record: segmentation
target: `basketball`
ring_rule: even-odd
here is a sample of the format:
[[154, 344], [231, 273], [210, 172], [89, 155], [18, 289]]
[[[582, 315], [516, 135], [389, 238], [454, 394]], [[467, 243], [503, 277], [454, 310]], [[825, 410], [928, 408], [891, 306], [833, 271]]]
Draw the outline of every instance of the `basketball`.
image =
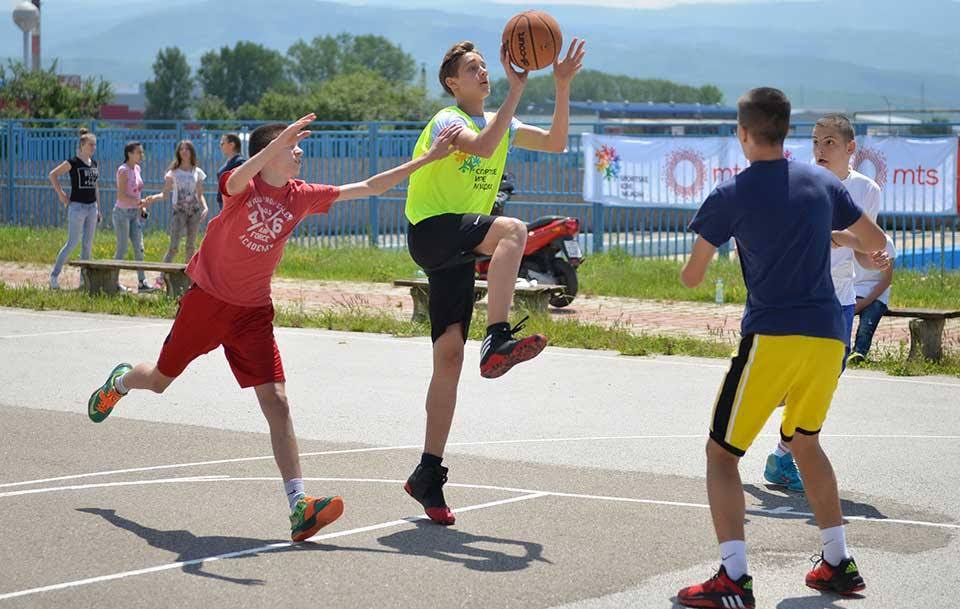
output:
[[553, 64], [562, 50], [562, 35], [558, 22], [546, 12], [530, 10], [517, 14], [508, 21], [503, 32], [503, 42], [507, 45], [510, 61], [518, 67], [530, 71], [543, 69]]

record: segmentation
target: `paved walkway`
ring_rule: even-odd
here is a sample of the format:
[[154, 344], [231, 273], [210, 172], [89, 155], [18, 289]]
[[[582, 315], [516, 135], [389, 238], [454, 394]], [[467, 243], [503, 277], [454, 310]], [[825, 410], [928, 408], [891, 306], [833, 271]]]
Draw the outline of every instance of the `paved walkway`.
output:
[[[626, 328], [639, 333], [682, 335], [736, 341], [743, 307], [732, 304], [718, 305], [710, 303], [662, 301], [600, 296], [579, 296], [571, 305], [563, 309], [550, 309], [551, 315], [558, 319], [574, 319], [586, 322]], [[337, 307], [359, 307], [384, 311], [399, 318], [408, 318], [412, 312], [412, 303], [407, 289], [378, 283], [286, 279], [276, 278], [273, 282], [274, 299], [278, 305], [312, 311]], [[47, 286], [50, 266], [43, 265], [0, 262], [0, 281], [12, 285], [24, 284]], [[901, 342], [909, 342], [908, 319], [888, 318], [881, 322], [874, 341], [876, 347], [884, 349], [898, 349]], [[960, 320], [949, 320], [947, 328], [946, 345], [954, 351], [960, 350]], [[79, 271], [68, 269], [61, 275], [60, 286], [66, 289], [78, 287]], [[132, 288], [136, 286], [136, 274], [125, 270], [121, 275], [121, 283]]]

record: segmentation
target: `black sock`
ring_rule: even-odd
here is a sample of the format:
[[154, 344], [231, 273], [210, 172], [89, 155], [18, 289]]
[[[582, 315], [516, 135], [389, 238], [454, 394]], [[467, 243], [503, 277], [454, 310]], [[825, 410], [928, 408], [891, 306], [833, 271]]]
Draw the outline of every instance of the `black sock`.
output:
[[508, 322], [502, 322], [500, 323], [492, 324], [488, 326], [486, 331], [488, 335], [499, 333], [510, 332], [510, 326]]
[[441, 465], [443, 458], [424, 452], [421, 456], [421, 460], [420, 464], [426, 467], [436, 467]]

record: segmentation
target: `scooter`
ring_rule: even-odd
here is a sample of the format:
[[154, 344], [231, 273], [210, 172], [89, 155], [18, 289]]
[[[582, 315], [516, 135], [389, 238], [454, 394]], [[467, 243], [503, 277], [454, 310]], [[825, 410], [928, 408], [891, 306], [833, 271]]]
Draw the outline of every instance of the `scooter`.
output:
[[[576, 218], [558, 215], [541, 217], [527, 225], [528, 231], [527, 242], [517, 277], [542, 284], [563, 286], [565, 291], [562, 295], [552, 296], [549, 302], [552, 306], [560, 308], [571, 304], [578, 291], [577, 268], [582, 264], [584, 257], [578, 239], [580, 223]], [[492, 215], [503, 215], [505, 205], [510, 199], [515, 189], [512, 174], [504, 173], [496, 197]], [[489, 269], [490, 256], [477, 257], [476, 266], [477, 279], [486, 280]]]

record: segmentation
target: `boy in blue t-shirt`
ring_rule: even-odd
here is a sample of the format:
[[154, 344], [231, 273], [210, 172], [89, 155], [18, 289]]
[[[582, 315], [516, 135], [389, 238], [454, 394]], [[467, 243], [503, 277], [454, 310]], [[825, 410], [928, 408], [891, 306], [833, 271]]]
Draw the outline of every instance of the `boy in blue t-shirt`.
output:
[[844, 320], [829, 271], [833, 231], [849, 230], [857, 250], [881, 250], [886, 239], [879, 227], [857, 207], [840, 181], [824, 168], [784, 160], [783, 143], [789, 130], [790, 102], [780, 90], [762, 87], [748, 92], [738, 101], [738, 137], [751, 166], [745, 171], [714, 189], [689, 226], [698, 236], [680, 278], [688, 288], [700, 284], [719, 246], [735, 238], [748, 295], [741, 328], [742, 340], [716, 399], [707, 447], [707, 487], [713, 520], [721, 551], [722, 564], [717, 575], [706, 582], [680, 590], [677, 600], [685, 606], [722, 609], [755, 607], [753, 583], [747, 569], [744, 527], [745, 503], [737, 464], [785, 395], [781, 438], [790, 444], [807, 486], [807, 495], [822, 534], [822, 559], [806, 577], [808, 587], [848, 594], [864, 589], [863, 579], [847, 549], [836, 480], [830, 462], [820, 446], [818, 437], [836, 387], [846, 341]]

